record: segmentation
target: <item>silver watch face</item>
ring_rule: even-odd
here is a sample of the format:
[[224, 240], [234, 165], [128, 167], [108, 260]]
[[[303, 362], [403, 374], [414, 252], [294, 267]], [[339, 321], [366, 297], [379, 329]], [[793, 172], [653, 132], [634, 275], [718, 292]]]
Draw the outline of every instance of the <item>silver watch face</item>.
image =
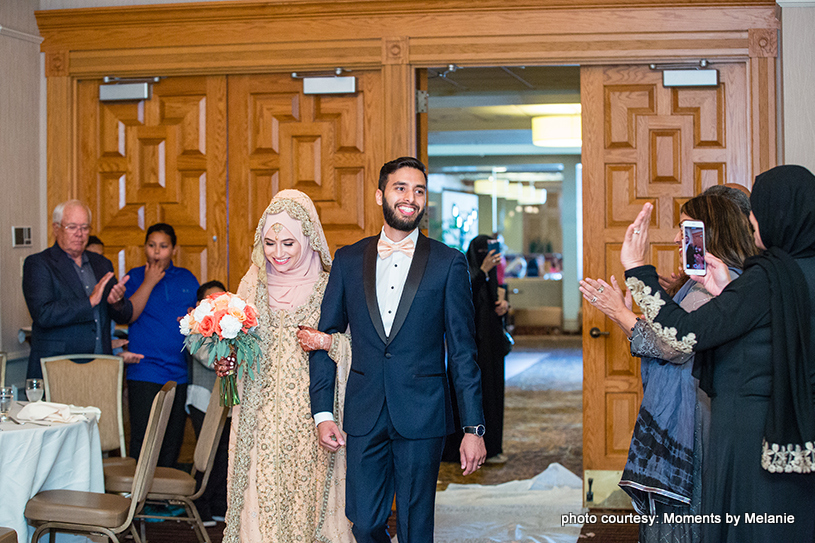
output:
[[478, 425], [476, 426], [470, 426], [464, 427], [464, 432], [476, 435], [476, 436], [481, 437], [485, 434], [485, 425]]

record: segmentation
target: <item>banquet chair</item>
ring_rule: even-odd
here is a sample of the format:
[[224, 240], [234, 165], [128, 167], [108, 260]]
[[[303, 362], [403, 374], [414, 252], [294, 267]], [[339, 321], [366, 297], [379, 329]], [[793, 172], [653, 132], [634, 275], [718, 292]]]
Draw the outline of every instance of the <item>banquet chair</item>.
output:
[[[186, 516], [162, 517], [137, 513], [136, 518], [145, 519], [156, 519], [188, 522], [197, 528], [196, 535], [201, 543], [211, 543], [209, 536], [194, 502], [205, 492], [229, 409], [220, 405], [220, 380], [216, 379], [210, 398], [200, 434], [194, 451], [193, 466], [190, 474], [178, 469], [166, 467], [157, 467], [147, 497], [148, 503], [159, 502], [184, 506]], [[105, 466], [105, 492], [118, 493], [127, 492], [132, 484], [134, 473], [132, 467], [121, 466]], [[196, 490], [196, 476], [200, 471], [203, 475], [200, 487]]]
[[[15, 530], [8, 528], [4, 527], [0, 527], [0, 543], [17, 543], [17, 535]], [[6, 353], [1, 353], [4, 355]]]
[[142, 542], [133, 524], [134, 515], [142, 509], [153, 478], [175, 394], [176, 382], [170, 381], [159, 391], [153, 402], [142, 449], [128, 497], [118, 495], [68, 490], [50, 490], [39, 492], [27, 502], [24, 515], [36, 528], [31, 543], [36, 543], [44, 532], [48, 532], [52, 541], [55, 532], [95, 534], [105, 536], [111, 541], [119, 543], [118, 535], [128, 529], [136, 543]]
[[[120, 450], [120, 457], [107, 456], [103, 461], [103, 466], [123, 464], [135, 469], [135, 460], [126, 456], [122, 395], [124, 372], [123, 358], [119, 356], [96, 354], [70, 354], [42, 358], [41, 362], [46, 400], [70, 405], [98, 407], [103, 415], [98, 419], [101, 445], [103, 453]], [[78, 363], [74, 360], [88, 361]]]

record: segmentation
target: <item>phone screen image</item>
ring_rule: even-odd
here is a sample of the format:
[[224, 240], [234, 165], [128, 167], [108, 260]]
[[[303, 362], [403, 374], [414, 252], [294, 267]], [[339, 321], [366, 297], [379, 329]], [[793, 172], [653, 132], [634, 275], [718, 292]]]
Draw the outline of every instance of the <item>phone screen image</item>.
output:
[[704, 224], [698, 221], [685, 221], [682, 226], [683, 230], [683, 266], [686, 273], [690, 275], [704, 275], [706, 271], [705, 254], [705, 247]]

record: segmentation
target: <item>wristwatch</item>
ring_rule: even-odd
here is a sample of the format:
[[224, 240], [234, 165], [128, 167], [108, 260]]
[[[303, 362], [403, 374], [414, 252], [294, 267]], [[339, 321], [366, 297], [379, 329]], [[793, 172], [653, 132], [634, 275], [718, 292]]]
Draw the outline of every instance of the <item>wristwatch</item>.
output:
[[466, 433], [473, 434], [479, 437], [484, 436], [485, 432], [485, 426], [482, 424], [475, 426], [463, 426], [463, 432]]

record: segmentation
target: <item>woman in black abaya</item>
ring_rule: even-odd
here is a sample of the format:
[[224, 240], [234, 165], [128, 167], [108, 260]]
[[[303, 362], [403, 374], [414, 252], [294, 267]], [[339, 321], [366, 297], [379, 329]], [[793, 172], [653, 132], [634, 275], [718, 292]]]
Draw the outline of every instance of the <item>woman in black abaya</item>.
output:
[[745, 261], [743, 275], [729, 283], [726, 265], [708, 254], [704, 287], [717, 297], [688, 314], [662, 292], [654, 267], [646, 265], [650, 249], [648, 234], [652, 205], [647, 203], [627, 232], [621, 253], [628, 286], [645, 317], [675, 349], [697, 353], [694, 374], [699, 376], [701, 388], [711, 396], [710, 453], [703, 472], [702, 523], [703, 541], [721, 543], [764, 543], [770, 541], [815, 541], [815, 409], [813, 405], [813, 383], [815, 379], [815, 326], [815, 176], [802, 166], [779, 166], [759, 175], [752, 190], [750, 220], [755, 230], [756, 245], [764, 252]]
[[[492, 238], [486, 235], [479, 235], [471, 241], [467, 253], [475, 313], [475, 321], [477, 352], [477, 362], [481, 371], [482, 393], [486, 432], [484, 437], [487, 454], [487, 462], [498, 462], [506, 460], [502, 455], [505, 373], [504, 368], [505, 346], [503, 320], [508, 308], [506, 300], [499, 301], [496, 265], [500, 262], [501, 255], [496, 251], [488, 251], [488, 243]], [[457, 437], [448, 436], [443, 455], [443, 461], [460, 462], [458, 446], [463, 435], [457, 420]], [[454, 404], [454, 413], [458, 413], [455, 403], [455, 392], [451, 389], [451, 393]]]

